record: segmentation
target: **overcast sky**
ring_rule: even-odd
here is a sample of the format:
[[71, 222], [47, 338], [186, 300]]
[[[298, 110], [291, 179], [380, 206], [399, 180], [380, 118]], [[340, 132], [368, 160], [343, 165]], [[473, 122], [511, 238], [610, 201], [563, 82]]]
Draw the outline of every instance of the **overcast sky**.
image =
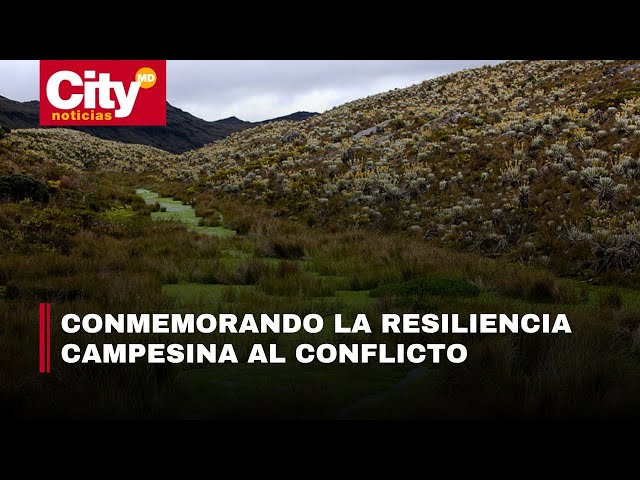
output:
[[[168, 60], [167, 65], [167, 101], [173, 105], [206, 120], [215, 120], [231, 116], [250, 121], [257, 121], [289, 114], [298, 111], [322, 112], [340, 104], [366, 96], [399, 87], [405, 87], [441, 75], [463, 69], [499, 63], [494, 60], [380, 60], [354, 61], [348, 60], [260, 61]], [[23, 101], [38, 99], [38, 62], [33, 60], [16, 61], [10, 60], [0, 60], [0, 95], [14, 100]]]

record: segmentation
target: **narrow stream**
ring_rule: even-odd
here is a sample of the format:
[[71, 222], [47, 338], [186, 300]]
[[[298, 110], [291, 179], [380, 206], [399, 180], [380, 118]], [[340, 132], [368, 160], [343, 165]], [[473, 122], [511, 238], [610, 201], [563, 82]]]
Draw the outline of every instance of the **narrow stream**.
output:
[[150, 217], [154, 220], [172, 220], [179, 221], [187, 225], [189, 229], [202, 234], [223, 237], [233, 236], [237, 234], [235, 231], [221, 226], [217, 227], [204, 226], [200, 226], [199, 223], [202, 218], [197, 216], [193, 207], [172, 198], [160, 197], [158, 193], [142, 188], [138, 188], [135, 193], [146, 201], [147, 204], [153, 204], [158, 203], [165, 211], [152, 212]]

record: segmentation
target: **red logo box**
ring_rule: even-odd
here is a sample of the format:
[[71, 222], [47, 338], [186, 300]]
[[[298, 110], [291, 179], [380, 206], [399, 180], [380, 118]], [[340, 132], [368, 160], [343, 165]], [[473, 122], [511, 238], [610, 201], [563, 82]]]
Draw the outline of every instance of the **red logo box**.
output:
[[162, 60], [40, 60], [40, 126], [166, 126], [166, 61]]

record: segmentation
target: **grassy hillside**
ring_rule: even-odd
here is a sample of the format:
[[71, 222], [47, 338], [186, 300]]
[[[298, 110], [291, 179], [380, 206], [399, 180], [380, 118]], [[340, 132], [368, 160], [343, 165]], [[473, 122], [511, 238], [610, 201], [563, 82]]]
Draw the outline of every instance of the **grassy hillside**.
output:
[[379, 231], [406, 231], [442, 245], [551, 267], [561, 273], [592, 277], [606, 270], [633, 274], [640, 263], [638, 211], [640, 207], [640, 63], [631, 61], [555, 62], [511, 62], [490, 68], [468, 70], [353, 102], [298, 124], [275, 123], [246, 131], [181, 156], [179, 178], [198, 180], [200, 189], [258, 202], [286, 216], [317, 225], [345, 228], [372, 228]]
[[[637, 289], [638, 215], [639, 102], [636, 96], [640, 65], [634, 62], [526, 62], [462, 72], [354, 102], [300, 123], [276, 121], [179, 156], [148, 147], [103, 141], [78, 132], [55, 129], [15, 130], [0, 141], [0, 416], [230, 418], [488, 418], [626, 417], [637, 415], [640, 398], [640, 296]], [[346, 336], [326, 330], [316, 335], [225, 336], [218, 334], [176, 339], [181, 342], [233, 343], [241, 359], [246, 359], [251, 342], [275, 343], [288, 358], [297, 343], [384, 342], [394, 343], [461, 342], [470, 350], [465, 364], [385, 365], [145, 365], [66, 365], [54, 357], [51, 376], [39, 376], [35, 367], [37, 302], [52, 301], [54, 318], [62, 312], [176, 312], [283, 313], [358, 314], [450, 312], [566, 313], [573, 331], [572, 335], [366, 335]], [[64, 343], [113, 341], [112, 336], [67, 336], [54, 327], [52, 334], [54, 351]]]
[[[88, 171], [143, 172], [164, 172], [169, 175], [176, 175], [179, 170], [178, 165], [169, 160], [173, 157], [165, 151], [145, 145], [134, 145], [100, 139], [88, 134], [66, 129], [19, 129], [6, 136], [2, 149], [8, 153], [14, 151], [18, 153], [17, 158], [23, 160], [15, 162], [13, 166], [5, 165], [6, 169], [19, 172], [25, 169], [38, 171], [38, 163], [52, 163], [69, 172]], [[22, 152], [28, 155], [29, 161], [25, 164]], [[12, 156], [8, 155], [4, 160], [10, 160]], [[32, 168], [25, 166], [30, 164]]]

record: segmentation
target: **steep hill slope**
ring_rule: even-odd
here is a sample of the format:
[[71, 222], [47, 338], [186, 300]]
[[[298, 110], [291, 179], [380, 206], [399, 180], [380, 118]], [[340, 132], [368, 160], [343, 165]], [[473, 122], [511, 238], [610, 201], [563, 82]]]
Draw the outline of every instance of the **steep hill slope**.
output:
[[440, 244], [479, 250], [488, 255], [509, 254], [522, 261], [535, 261], [568, 273], [606, 269], [635, 270], [640, 262], [640, 159], [640, 63], [632, 61], [543, 61], [539, 62], [511, 62], [496, 66], [464, 71], [346, 104], [299, 124], [275, 123], [232, 135], [226, 139], [183, 155], [181, 178], [199, 179], [200, 187], [266, 203], [281, 215], [347, 228], [405, 229], [437, 240]]
[[[232, 117], [211, 122], [203, 120], [167, 103], [167, 127], [78, 127], [74, 129], [84, 132], [103, 139], [128, 143], [149, 145], [174, 153], [184, 152], [204, 145], [223, 138], [237, 131], [259, 125], [264, 122], [248, 122]], [[0, 96], [0, 124], [13, 128], [37, 128], [39, 124], [39, 101], [17, 102]], [[285, 117], [264, 121], [269, 122], [279, 120], [303, 120], [316, 114], [305, 112], [297, 112]]]
[[[179, 170], [172, 154], [147, 145], [129, 144], [101, 139], [85, 133], [69, 129], [48, 128], [44, 129], [16, 129], [1, 142], [3, 156], [0, 155], [5, 171], [19, 173], [31, 173], [37, 169], [38, 164], [52, 161], [58, 164], [60, 171], [89, 170], [100, 170], [120, 172], [147, 172], [169, 177], [177, 175]], [[23, 161], [11, 163], [12, 155], [19, 154], [21, 159], [26, 152], [32, 159], [27, 166]]]
[[0, 96], [0, 124], [10, 128], [33, 128], [38, 126], [39, 122], [39, 101], [19, 102]]

